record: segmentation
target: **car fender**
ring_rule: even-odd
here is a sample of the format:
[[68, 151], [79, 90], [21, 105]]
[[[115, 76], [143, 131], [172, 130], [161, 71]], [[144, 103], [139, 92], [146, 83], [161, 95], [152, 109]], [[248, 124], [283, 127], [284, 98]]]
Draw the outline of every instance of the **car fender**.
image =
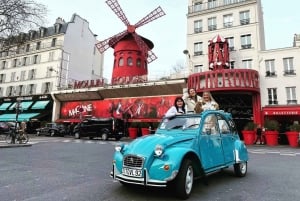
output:
[[169, 181], [174, 179], [179, 171], [180, 168], [183, 160], [185, 157], [189, 157], [193, 156], [198, 158], [196, 153], [191, 149], [189, 149], [182, 147], [173, 147], [166, 150], [162, 157], [155, 157], [155, 158], [152, 163], [148, 168], [148, 172], [151, 178], [161, 180], [165, 180]]
[[248, 161], [249, 160], [248, 153], [246, 146], [243, 141], [235, 141], [235, 156], [236, 162], [244, 161]]

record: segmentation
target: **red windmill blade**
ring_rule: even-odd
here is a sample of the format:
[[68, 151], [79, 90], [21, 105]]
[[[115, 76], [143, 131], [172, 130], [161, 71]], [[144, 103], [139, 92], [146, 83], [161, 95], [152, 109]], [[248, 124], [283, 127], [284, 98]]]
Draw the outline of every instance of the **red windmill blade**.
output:
[[142, 55], [146, 55], [148, 56], [147, 60], [148, 64], [157, 58], [156, 56], [150, 49], [140, 36], [135, 32], [136, 28], [140, 27], [156, 19], [165, 15], [165, 14], [161, 7], [159, 7], [155, 9], [147, 15], [134, 25], [130, 25], [130, 24], [122, 9], [117, 0], [107, 0], [106, 2], [108, 5], [112, 10], [121, 20], [127, 27], [127, 30], [125, 30], [107, 39], [96, 44], [97, 49], [102, 53], [110, 47], [114, 46], [117, 43], [124, 37], [128, 34], [131, 34], [136, 42], [142, 53]]

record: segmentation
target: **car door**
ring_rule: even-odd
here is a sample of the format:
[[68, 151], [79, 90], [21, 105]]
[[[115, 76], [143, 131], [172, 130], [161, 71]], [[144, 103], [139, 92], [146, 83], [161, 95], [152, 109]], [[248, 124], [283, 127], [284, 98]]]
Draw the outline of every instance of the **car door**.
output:
[[200, 152], [201, 160], [203, 167], [206, 171], [210, 169], [212, 169], [223, 164], [224, 164], [224, 158], [223, 154], [221, 137], [218, 129], [216, 115], [214, 114], [207, 114], [209, 115], [205, 116], [203, 120], [201, 125], [200, 144]]
[[226, 120], [223, 116], [219, 115], [217, 115], [218, 122], [218, 126], [219, 128], [222, 141], [222, 146], [224, 157], [224, 162], [227, 163], [234, 161], [234, 147], [235, 139], [236, 139], [234, 135], [235, 134], [229, 123], [231, 122], [227, 121]]

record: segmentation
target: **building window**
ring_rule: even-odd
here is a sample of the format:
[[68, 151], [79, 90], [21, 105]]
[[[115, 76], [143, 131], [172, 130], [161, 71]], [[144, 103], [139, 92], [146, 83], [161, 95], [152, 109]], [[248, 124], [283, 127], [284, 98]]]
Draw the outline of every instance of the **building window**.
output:
[[12, 62], [12, 67], [16, 67], [17, 65], [17, 59], [14, 59]]
[[48, 61], [53, 61], [54, 59], [54, 52], [49, 52], [49, 56]]
[[248, 35], [242, 35], [241, 38], [241, 49], [247, 49], [251, 48], [251, 34], [246, 34]]
[[203, 24], [202, 26], [202, 20], [197, 20], [195, 21], [194, 22], [194, 33], [198, 33], [202, 32], [202, 28]]
[[43, 85], [44, 88], [43, 93], [50, 93], [50, 84], [52, 83], [49, 82], [44, 83], [44, 87]]
[[208, 0], [208, 9], [215, 8], [217, 5], [217, 0]]
[[41, 44], [40, 40], [39, 42], [36, 43], [36, 50], [40, 50]]
[[11, 82], [15, 81], [16, 76], [16, 72], [11, 72], [11, 76], [10, 80]]
[[233, 18], [232, 14], [227, 14], [229, 15], [224, 15], [223, 18], [223, 27], [225, 28], [229, 28], [233, 26]]
[[18, 90], [17, 88], [17, 93], [19, 96], [23, 95], [23, 91], [24, 87], [23, 85], [19, 85]]
[[234, 37], [230, 37], [226, 38], [228, 43], [229, 51], [234, 51]]
[[235, 61], [230, 61], [230, 68], [233, 69], [234, 69], [235, 65]]
[[4, 80], [5, 77], [5, 74], [0, 74], [0, 83], [4, 83], [5, 82], [5, 78]]
[[203, 7], [202, 1], [198, 2], [195, 2], [193, 8], [194, 12], [200, 11], [204, 8]]
[[127, 60], [127, 65], [129, 66], [133, 66], [133, 61], [132, 57], [128, 57]]
[[269, 88], [267, 89], [268, 93], [268, 104], [271, 105], [278, 104], [277, 95], [277, 89], [275, 88]]
[[194, 68], [194, 73], [203, 72], [203, 65], [195, 65]]
[[33, 58], [33, 62], [32, 60], [33, 64], [37, 64], [38, 62], [38, 55], [34, 55]]
[[269, 77], [277, 75], [275, 73], [275, 60], [273, 59], [271, 60], [266, 60], [265, 63], [266, 73], [266, 77]]
[[245, 25], [250, 23], [250, 12], [248, 11], [243, 11], [241, 12], [240, 13], [240, 25]]
[[217, 17], [211, 17], [213, 18], [208, 18], [208, 31], [212, 31], [217, 29], [216, 18]]
[[28, 90], [29, 88], [28, 93], [30, 95], [32, 95], [34, 92], [34, 84], [30, 84]]
[[1, 69], [5, 69], [5, 68], [7, 64], [7, 62], [6, 61], [2, 61], [1, 65]]
[[252, 60], [250, 59], [246, 60], [242, 60], [242, 67], [245, 69], [252, 69]]
[[7, 95], [9, 96], [13, 96], [14, 94], [14, 90], [13, 86], [9, 86], [7, 89]]
[[124, 61], [123, 57], [120, 57], [119, 59], [118, 66], [120, 67], [124, 65]]
[[31, 80], [35, 78], [35, 69], [31, 69], [29, 72], [28, 77], [29, 80]]
[[51, 43], [51, 47], [55, 47], [56, 45], [56, 43], [57, 39], [55, 38], [53, 38]]
[[201, 42], [196, 42], [198, 43], [194, 43], [194, 56], [198, 56], [203, 54], [203, 43]]
[[296, 87], [286, 87], [287, 103], [288, 104], [297, 104], [296, 95]]
[[24, 70], [25, 71], [21, 71], [21, 74], [20, 81], [24, 81], [25, 79], [26, 71]]
[[30, 48], [30, 44], [27, 44], [26, 46], [26, 50], [24, 51], [29, 52]]
[[293, 62], [293, 58], [291, 57], [287, 58], [283, 58], [284, 71], [284, 75], [294, 75], [296, 74], [294, 68]]

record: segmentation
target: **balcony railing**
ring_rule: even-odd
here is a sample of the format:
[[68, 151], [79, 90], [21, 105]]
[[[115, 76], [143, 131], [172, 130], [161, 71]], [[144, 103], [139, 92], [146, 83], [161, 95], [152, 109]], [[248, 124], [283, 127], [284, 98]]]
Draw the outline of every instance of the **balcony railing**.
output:
[[220, 0], [216, 0], [218, 1], [211, 3], [213, 2], [208, 2], [200, 4], [193, 5], [188, 7], [188, 14], [192, 14], [194, 13], [206, 11], [210, 9], [213, 9], [230, 5], [239, 4], [243, 3], [244, 2], [255, 1], [253, 0], [238, 0], [234, 1], [226, 0], [228, 1]]

